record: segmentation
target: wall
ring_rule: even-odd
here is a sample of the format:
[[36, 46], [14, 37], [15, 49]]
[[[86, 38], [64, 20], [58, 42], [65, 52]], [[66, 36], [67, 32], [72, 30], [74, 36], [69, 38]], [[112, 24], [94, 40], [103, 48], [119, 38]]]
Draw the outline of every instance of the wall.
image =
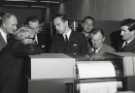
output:
[[81, 19], [87, 15], [95, 16], [94, 15], [94, 0], [69, 0], [69, 2], [66, 2], [65, 5], [66, 8], [65, 9], [66, 13], [70, 15], [72, 18], [77, 19]]
[[135, 18], [135, 14], [134, 10], [135, 6], [134, 7], [135, 0], [95, 0], [96, 2], [96, 8], [95, 10], [96, 14], [96, 18], [97, 18], [101, 20], [121, 20], [125, 18]]
[[67, 14], [69, 14], [79, 19], [82, 19], [83, 17], [88, 15], [95, 16], [97, 20], [121, 20], [125, 18], [135, 18], [135, 7], [134, 3], [135, 5], [135, 0], [68, 0], [71, 2], [67, 2], [66, 5], [66, 10]]

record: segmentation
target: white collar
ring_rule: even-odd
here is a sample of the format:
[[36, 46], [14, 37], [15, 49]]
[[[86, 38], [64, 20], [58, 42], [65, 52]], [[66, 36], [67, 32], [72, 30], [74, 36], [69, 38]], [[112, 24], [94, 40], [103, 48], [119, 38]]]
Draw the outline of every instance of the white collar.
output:
[[7, 33], [2, 30], [4, 29], [0, 28], [0, 32], [2, 36], [6, 43], [7, 43]]
[[70, 30], [72, 29], [69, 30], [65, 33], [64, 32], [63, 36], [65, 39], [65, 35], [66, 35], [69, 40], [69, 38], [72, 31]]
[[99, 52], [101, 48], [96, 48], [98, 49], [92, 48], [92, 52], [99, 53]]
[[131, 39], [127, 41], [125, 41], [123, 42], [122, 47], [124, 47], [128, 44], [134, 40], [135, 39]]
[[127, 41], [124, 41], [128, 43], [126, 44], [128, 44], [133, 40], [135, 39], [131, 39]]
[[35, 37], [35, 41], [38, 45], [38, 38], [36, 33]]

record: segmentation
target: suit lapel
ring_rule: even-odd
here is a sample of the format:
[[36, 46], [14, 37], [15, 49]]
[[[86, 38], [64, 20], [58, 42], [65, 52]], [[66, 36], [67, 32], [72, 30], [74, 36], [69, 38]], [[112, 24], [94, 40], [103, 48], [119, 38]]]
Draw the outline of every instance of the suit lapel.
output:
[[72, 30], [71, 33], [69, 37], [69, 42], [72, 40], [73, 32]]
[[121, 49], [127, 49], [128, 47], [128, 49], [134, 46], [135, 44], [135, 39], [133, 40], [128, 44]]
[[100, 48], [99, 53], [102, 54], [104, 50], [105, 45], [103, 44], [104, 45]]

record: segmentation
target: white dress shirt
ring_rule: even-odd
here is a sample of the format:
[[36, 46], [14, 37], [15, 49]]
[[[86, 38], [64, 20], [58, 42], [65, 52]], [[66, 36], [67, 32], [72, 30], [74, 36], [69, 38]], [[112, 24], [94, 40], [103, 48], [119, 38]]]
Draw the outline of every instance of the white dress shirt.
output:
[[92, 48], [92, 52], [97, 53], [95, 54], [99, 53], [99, 52], [101, 48], [97, 48], [97, 49]]
[[69, 40], [71, 32], [72, 32], [71, 29], [69, 31], [63, 34], [64, 39], [66, 39], [66, 35], [68, 40]]
[[36, 33], [35, 37], [35, 41], [38, 45], [38, 38]]
[[126, 42], [125, 40], [122, 46], [123, 47], [124, 47], [130, 43], [133, 39], [127, 41]]
[[4, 32], [2, 28], [0, 28], [0, 32], [2, 36], [6, 43], [7, 43], [7, 33]]

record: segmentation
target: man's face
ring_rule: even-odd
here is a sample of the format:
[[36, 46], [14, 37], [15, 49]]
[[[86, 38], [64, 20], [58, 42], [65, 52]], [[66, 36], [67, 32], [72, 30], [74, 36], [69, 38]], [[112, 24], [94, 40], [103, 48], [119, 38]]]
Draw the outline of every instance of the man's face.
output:
[[63, 34], [66, 30], [66, 29], [68, 22], [67, 21], [63, 21], [60, 17], [58, 17], [54, 19], [54, 23], [55, 27], [58, 32], [58, 33]]
[[17, 26], [17, 18], [15, 16], [11, 16], [9, 19], [8, 18], [4, 24], [4, 27], [7, 33], [14, 34], [16, 32]]
[[128, 28], [128, 26], [122, 26], [121, 29], [121, 33], [122, 39], [126, 41], [131, 39], [134, 35], [134, 31], [130, 31]]
[[36, 21], [31, 21], [29, 22], [29, 26], [34, 29], [39, 28], [39, 21], [38, 20]]
[[96, 49], [101, 47], [102, 46], [105, 39], [101, 33], [99, 32], [95, 34], [92, 34], [92, 44], [95, 49], [96, 47]]
[[38, 20], [36, 21], [30, 21], [28, 25], [33, 29], [35, 29], [33, 30], [37, 33], [39, 30], [39, 21]]
[[86, 19], [82, 26], [83, 26], [83, 30], [86, 32], [91, 32], [91, 31], [94, 27], [94, 25], [93, 20], [89, 19]]

